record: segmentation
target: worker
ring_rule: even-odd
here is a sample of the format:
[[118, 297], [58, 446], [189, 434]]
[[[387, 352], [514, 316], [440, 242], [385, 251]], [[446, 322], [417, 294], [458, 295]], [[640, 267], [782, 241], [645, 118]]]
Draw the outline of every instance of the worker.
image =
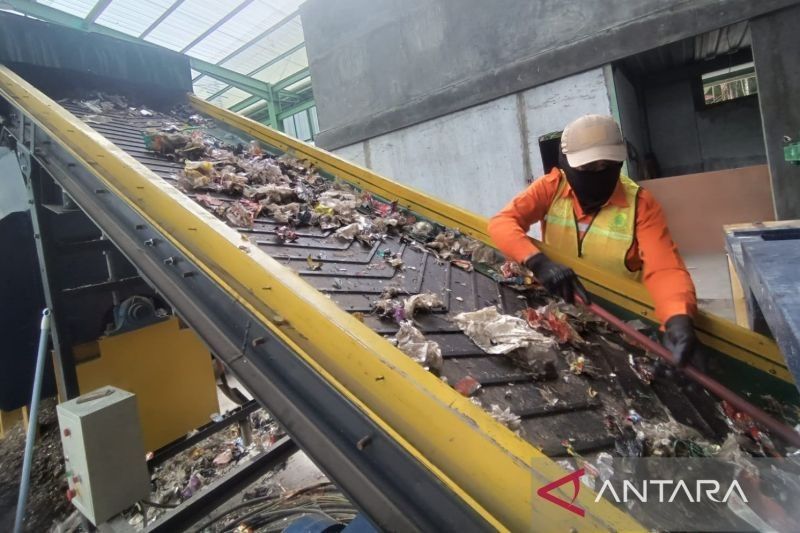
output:
[[653, 298], [657, 317], [664, 326], [664, 345], [672, 352], [676, 364], [683, 365], [689, 361], [697, 344], [692, 319], [696, 311], [696, 297], [693, 282], [671, 238], [661, 207], [651, 194], [620, 172], [628, 152], [619, 127], [611, 116], [585, 115], [571, 122], [563, 131], [560, 144], [559, 165], [548, 174], [536, 180], [493, 217], [489, 224], [489, 233], [499, 249], [510, 259], [526, 266], [549, 292], [573, 303], [576, 293], [588, 302], [588, 295], [572, 269], [549, 258], [537, 248], [527, 235], [532, 224], [541, 221], [543, 242], [566, 255], [601, 268], [607, 272], [643, 282]]

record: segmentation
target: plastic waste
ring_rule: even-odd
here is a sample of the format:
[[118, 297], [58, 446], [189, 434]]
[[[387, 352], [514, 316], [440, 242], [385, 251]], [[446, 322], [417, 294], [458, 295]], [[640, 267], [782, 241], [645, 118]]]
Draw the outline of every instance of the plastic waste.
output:
[[424, 335], [409, 321], [405, 321], [400, 324], [400, 328], [395, 336], [391, 341], [403, 352], [417, 362], [427, 369], [432, 370], [437, 372], [441, 370], [443, 363], [442, 353], [438, 343], [426, 339]]
[[473, 342], [486, 352], [492, 354], [507, 354], [520, 348], [526, 348], [532, 345], [549, 348], [554, 344], [552, 340], [528, 326], [527, 321], [508, 315], [499, 314], [496, 307], [490, 306], [478, 311], [462, 313], [455, 316], [453, 320], [463, 332], [469, 336]]
[[435, 293], [421, 293], [408, 297], [405, 301], [403, 305], [404, 314], [407, 319], [413, 318], [414, 314], [420, 311], [430, 312], [435, 309], [439, 309], [444, 307], [444, 303], [440, 295]]
[[469, 397], [473, 395], [481, 388], [481, 384], [473, 377], [468, 375], [459, 380], [454, 386], [457, 391], [464, 396]]
[[512, 430], [519, 430], [521, 426], [521, 418], [512, 412], [510, 407], [506, 407], [505, 409], [500, 408], [497, 404], [491, 404], [490, 409], [490, 413], [492, 417]]

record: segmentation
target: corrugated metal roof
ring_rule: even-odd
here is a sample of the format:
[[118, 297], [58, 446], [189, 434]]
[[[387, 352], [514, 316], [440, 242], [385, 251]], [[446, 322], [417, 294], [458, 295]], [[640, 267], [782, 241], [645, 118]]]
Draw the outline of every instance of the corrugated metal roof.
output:
[[[185, 53], [189, 56], [263, 82], [274, 84], [307, 68], [308, 64], [301, 21], [297, 9], [303, 0], [39, 0], [39, 4], [82, 18], [93, 17], [95, 23], [147, 42]], [[194, 90], [197, 95], [224, 106], [229, 107], [252, 97], [251, 93], [214, 78], [197, 70], [193, 70]]]

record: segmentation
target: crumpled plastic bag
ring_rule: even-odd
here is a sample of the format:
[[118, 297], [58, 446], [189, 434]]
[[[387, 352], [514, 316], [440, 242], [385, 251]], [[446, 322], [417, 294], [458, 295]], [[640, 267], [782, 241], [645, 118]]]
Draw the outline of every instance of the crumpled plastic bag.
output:
[[430, 311], [434, 309], [440, 309], [444, 307], [444, 303], [440, 295], [435, 293], [421, 293], [409, 297], [405, 301], [403, 307], [405, 318], [409, 319], [413, 318], [414, 314], [419, 311]]
[[479, 245], [471, 254], [472, 263], [485, 264], [492, 266], [498, 262], [497, 253], [494, 248], [484, 245]]
[[288, 178], [283, 173], [279, 165], [272, 159], [268, 157], [260, 158], [250, 157], [252, 158], [240, 158], [238, 162], [239, 166], [246, 172], [249, 177], [251, 184], [260, 184], [281, 183], [288, 182]]
[[394, 339], [389, 340], [394, 344], [403, 352], [428, 370], [440, 371], [443, 364], [443, 360], [441, 349], [437, 343], [426, 339], [424, 335], [409, 321], [405, 321], [400, 324], [400, 327]]
[[265, 212], [279, 223], [284, 224], [290, 223], [292, 221], [299, 215], [301, 206], [297, 203], [291, 203], [284, 205], [280, 205], [272, 203], [269, 203], [262, 201], [261, 204]]
[[530, 308], [526, 309], [526, 317], [528, 324], [532, 327], [540, 327], [553, 333], [560, 344], [564, 344], [570, 342], [574, 344], [580, 344], [584, 342], [582, 338], [569, 322], [567, 318], [567, 314], [561, 310], [558, 303], [554, 302], [536, 309]]
[[322, 215], [354, 216], [358, 203], [355, 195], [339, 190], [327, 190], [318, 196], [318, 203], [315, 210]]
[[231, 204], [225, 212], [226, 219], [233, 225], [239, 227], [251, 228], [262, 207], [258, 203], [247, 200], [240, 200]]
[[255, 200], [260, 200], [267, 204], [285, 204], [296, 199], [296, 195], [295, 191], [292, 187], [285, 185], [266, 184], [254, 187], [248, 186], [244, 186], [243, 195], [248, 198]]
[[354, 223], [344, 226], [336, 230], [334, 234], [338, 238], [345, 240], [352, 241], [358, 234], [361, 230], [359, 223], [355, 222]]
[[168, 133], [153, 131], [148, 131], [143, 134], [146, 149], [151, 150], [162, 155], [173, 154], [178, 149], [182, 148], [188, 144], [191, 140], [189, 136], [178, 133]]
[[479, 241], [462, 236], [456, 232], [448, 230], [440, 233], [431, 241], [426, 244], [426, 247], [434, 251], [439, 258], [443, 260], [449, 260], [461, 256], [470, 257], [474, 250], [478, 249], [481, 245]]
[[398, 322], [403, 322], [405, 319], [403, 308], [401, 304], [390, 297], [383, 297], [372, 303], [372, 309], [380, 318], [393, 318]]
[[521, 418], [511, 411], [510, 407], [506, 407], [505, 409], [500, 408], [497, 404], [491, 404], [491, 409], [490, 414], [494, 419], [503, 424], [512, 430], [518, 430], [521, 426]]
[[553, 347], [553, 340], [548, 337], [529, 327], [526, 321], [509, 315], [501, 315], [494, 306], [490, 306], [478, 311], [461, 313], [455, 316], [453, 320], [458, 326], [472, 341], [486, 352], [492, 354], [507, 354], [520, 348], [525, 348], [536, 345], [546, 348]]

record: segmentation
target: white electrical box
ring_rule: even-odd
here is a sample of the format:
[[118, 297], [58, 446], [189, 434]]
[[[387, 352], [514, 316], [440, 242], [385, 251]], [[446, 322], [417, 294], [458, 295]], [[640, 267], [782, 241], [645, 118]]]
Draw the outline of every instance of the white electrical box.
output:
[[140, 500], [148, 498], [150, 493], [149, 477], [135, 395], [112, 386], [107, 386], [58, 405], [57, 412], [65, 461], [65, 469], [69, 487], [67, 496], [79, 511], [95, 525], [104, 522]]

